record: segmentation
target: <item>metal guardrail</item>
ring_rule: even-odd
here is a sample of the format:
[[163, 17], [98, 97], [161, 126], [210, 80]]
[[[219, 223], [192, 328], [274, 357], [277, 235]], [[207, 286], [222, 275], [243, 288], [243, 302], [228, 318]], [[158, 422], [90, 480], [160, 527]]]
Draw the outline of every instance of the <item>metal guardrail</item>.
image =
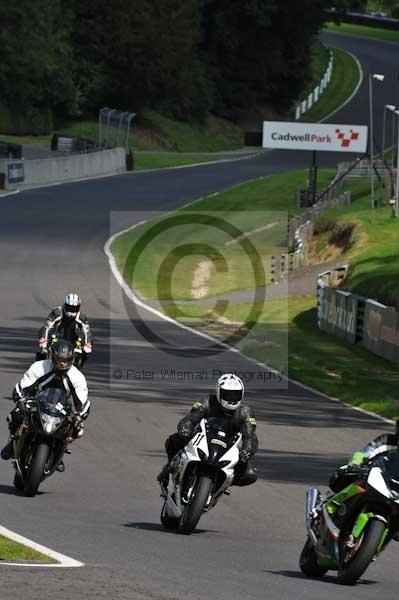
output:
[[52, 137], [51, 144], [51, 151], [60, 151], [68, 153], [85, 153], [94, 151], [98, 149], [95, 141], [75, 136], [68, 136], [62, 134], [54, 133]]
[[318, 327], [323, 331], [340, 337], [353, 344], [358, 343], [371, 352], [390, 361], [399, 363], [399, 312], [395, 308], [384, 305], [375, 300], [333, 287], [343, 281], [348, 267], [346, 264], [342, 268], [324, 272], [319, 275], [317, 281], [317, 319]]
[[137, 113], [135, 113], [104, 107], [99, 111], [99, 115], [97, 133], [97, 145], [100, 147], [124, 147], [127, 154], [129, 153], [129, 139], [131, 124]]

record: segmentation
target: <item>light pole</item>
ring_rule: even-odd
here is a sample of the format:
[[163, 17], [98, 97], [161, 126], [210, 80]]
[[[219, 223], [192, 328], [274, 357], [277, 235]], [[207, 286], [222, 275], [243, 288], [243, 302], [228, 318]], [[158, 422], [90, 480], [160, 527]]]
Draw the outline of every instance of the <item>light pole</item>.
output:
[[[391, 135], [391, 140], [392, 150], [391, 157], [390, 178], [391, 186], [390, 197], [394, 196], [393, 175], [393, 163], [394, 147], [394, 143], [395, 129], [394, 131], [395, 123], [395, 116], [396, 106], [388, 104], [384, 107], [383, 129], [382, 142], [382, 155], [384, 167], [384, 174], [385, 176], [385, 165], [388, 165], [387, 161], [385, 161], [385, 152], [386, 130], [386, 111], [388, 110], [394, 114], [392, 114]], [[383, 188], [385, 188], [385, 177], [384, 177], [383, 184]]]
[[[398, 200], [399, 196], [399, 118], [397, 119], [398, 123], [398, 127], [397, 146], [397, 151], [396, 149], [397, 155], [396, 176], [395, 203], [394, 208], [393, 215], [396, 219], [398, 216], [398, 210], [399, 204]], [[399, 111], [395, 109], [395, 114], [399, 116]]]
[[384, 75], [375, 73], [369, 75], [369, 93], [370, 115], [370, 154], [371, 176], [371, 207], [375, 209], [375, 197], [374, 174], [374, 163], [373, 140], [373, 101], [372, 86], [373, 78], [381, 82], [384, 80]]
[[392, 116], [391, 131], [391, 142], [392, 146], [391, 157], [391, 167], [393, 173], [394, 165], [395, 145], [395, 115]]
[[[385, 153], [386, 133], [386, 111], [388, 110], [395, 113], [396, 107], [395, 105], [388, 104], [384, 106], [383, 121], [382, 143], [382, 155], [383, 161], [385, 158]], [[393, 134], [392, 136], [392, 145], [393, 143]]]

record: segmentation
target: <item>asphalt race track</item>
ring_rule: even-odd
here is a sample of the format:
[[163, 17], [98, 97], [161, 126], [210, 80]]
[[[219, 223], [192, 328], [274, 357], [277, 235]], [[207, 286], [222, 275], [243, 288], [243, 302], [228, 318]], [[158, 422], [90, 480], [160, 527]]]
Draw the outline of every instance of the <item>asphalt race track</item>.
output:
[[[103, 247], [109, 235], [140, 220], [150, 211], [168, 210], [245, 180], [309, 164], [310, 156], [284, 152], [269, 152], [251, 160], [150, 173], [135, 173], [101, 180], [34, 190], [3, 198], [0, 243], [1, 266], [0, 378], [5, 397], [33, 358], [35, 334], [49, 308], [59, 303], [69, 288], [78, 290], [84, 301], [84, 312], [90, 316], [96, 340], [95, 354], [86, 371], [91, 391], [92, 411], [85, 434], [66, 461], [66, 473], [54, 475], [42, 485], [42, 492], [34, 499], [15, 496], [10, 465], [0, 461], [0, 524], [87, 564], [79, 569], [2, 568], [1, 599], [89, 599], [140, 600], [144, 598], [202, 600], [275, 599], [368, 598], [397, 596], [399, 549], [394, 542], [355, 588], [338, 588], [332, 575], [320, 581], [304, 579], [298, 570], [298, 557], [305, 538], [304, 501], [306, 487], [311, 484], [325, 486], [331, 469], [388, 425], [294, 385], [268, 390], [249, 390], [247, 395], [257, 414], [260, 448], [257, 458], [259, 481], [249, 488], [234, 488], [232, 494], [201, 519], [197, 533], [187, 537], [164, 531], [159, 524], [160, 498], [155, 478], [164, 460], [162, 443], [189, 405], [207, 392], [211, 383], [161, 381], [161, 368], [252, 370], [255, 365], [234, 352], [191, 358], [187, 352], [175, 357], [143, 338], [128, 318], [116, 284], [110, 273]], [[375, 86], [376, 131], [386, 103], [394, 103], [399, 46], [364, 39], [354, 41], [339, 35], [325, 35], [325, 40], [355, 52], [364, 67], [365, 79], [357, 97], [333, 118], [333, 122], [362, 124], [368, 122], [368, 72], [389, 72], [385, 85]], [[141, 313], [155, 333], [171, 340], [181, 349], [203, 348], [206, 341], [149, 313]], [[144, 382], [123, 378], [109, 384], [113, 370], [140, 369], [155, 371], [154, 379]], [[323, 164], [336, 165], [337, 156], [319, 156]], [[7, 398], [1, 400], [1, 415], [5, 417], [11, 405]], [[6, 439], [6, 423], [2, 420], [0, 434]], [[110, 211], [122, 211], [112, 219], [110, 231]]]

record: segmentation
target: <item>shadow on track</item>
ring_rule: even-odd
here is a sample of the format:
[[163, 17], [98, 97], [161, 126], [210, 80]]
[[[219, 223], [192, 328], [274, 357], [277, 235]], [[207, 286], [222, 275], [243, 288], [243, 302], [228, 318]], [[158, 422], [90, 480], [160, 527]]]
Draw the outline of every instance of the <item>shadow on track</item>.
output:
[[[176, 530], [168, 529], [164, 528], [161, 524], [156, 523], [144, 522], [130, 522], [132, 523], [127, 523], [123, 525], [124, 527], [137, 529], [141, 530], [152, 531], [157, 531], [165, 533], [183, 535], [180, 531]], [[195, 529], [191, 534], [212, 533], [219, 533], [217, 534], [224, 533], [217, 530], [203, 529]]]
[[[313, 581], [328, 584], [338, 585], [342, 588], [341, 584], [338, 583], [337, 578], [332, 575], [325, 575], [319, 578], [307, 577], [302, 572], [298, 571], [281, 570], [281, 571], [264, 570], [263, 572], [288, 578], [292, 578], [305, 581]], [[372, 585], [378, 583], [373, 580], [362, 579], [358, 581], [356, 585]]]
[[327, 486], [329, 478], [335, 469], [345, 463], [347, 459], [347, 455], [331, 455], [312, 453], [276, 451], [259, 449], [255, 457], [254, 462], [258, 472], [258, 477], [267, 481], [275, 482], [298, 483], [304, 483], [310, 485], [323, 485]]
[[0, 484], [0, 494], [11, 495], [21, 495], [21, 493], [13, 486], [6, 485]]

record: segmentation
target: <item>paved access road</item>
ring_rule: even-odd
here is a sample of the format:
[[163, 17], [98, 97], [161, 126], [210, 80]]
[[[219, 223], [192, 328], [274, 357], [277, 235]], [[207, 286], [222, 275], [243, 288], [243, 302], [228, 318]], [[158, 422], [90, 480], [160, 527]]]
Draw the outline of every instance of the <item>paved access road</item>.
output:
[[[160, 502], [155, 477], [163, 461], [163, 440], [189, 405], [208, 391], [211, 381], [162, 381], [162, 369], [204, 370], [212, 376], [215, 369], [239, 369], [247, 372], [259, 369], [235, 352], [192, 358], [189, 351], [207, 342], [149, 313], [142, 313], [154, 332], [183, 349], [176, 357], [165, 352], [165, 344], [149, 344], [130, 322], [102, 250], [108, 235], [142, 219], [150, 211], [168, 210], [190, 200], [252, 178], [308, 164], [309, 158], [287, 153], [268, 153], [252, 160], [151, 173], [141, 173], [26, 192], [1, 199], [3, 209], [0, 230], [1, 277], [0, 384], [6, 395], [33, 357], [35, 333], [48, 309], [59, 302], [68, 288], [80, 290], [96, 336], [96, 353], [87, 369], [93, 407], [86, 434], [67, 460], [67, 472], [55, 475], [43, 485], [41, 494], [33, 499], [14, 495], [10, 465], [0, 463], [1, 524], [86, 563], [85, 569], [54, 570], [2, 568], [2, 598], [44, 600], [57, 598], [126, 600], [150, 598], [199, 600], [278, 599], [360, 598], [393, 597], [397, 593], [399, 548], [393, 547], [368, 572], [365, 580], [354, 589], [337, 588], [332, 577], [321, 582], [302, 579], [296, 562], [304, 539], [304, 494], [309, 483], [324, 486], [329, 473], [349, 452], [385, 428], [384, 424], [292, 384], [288, 389], [256, 390], [248, 383], [248, 396], [258, 415], [260, 446], [257, 463], [261, 480], [249, 489], [234, 489], [232, 495], [201, 520], [198, 533], [185, 537], [163, 531], [159, 525]], [[327, 37], [357, 53], [366, 70], [396, 72], [399, 51], [396, 46], [369, 41], [348, 41], [343, 37]], [[367, 85], [363, 84], [359, 97], [334, 118], [339, 122], [367, 122]], [[124, 378], [110, 387], [110, 370], [154, 371], [153, 378], [145, 382]], [[393, 77], [378, 92], [378, 104], [392, 102]], [[0, 405], [4, 417], [10, 405], [4, 398]], [[333, 165], [337, 157], [325, 155], [322, 160]], [[124, 211], [114, 217], [110, 233], [110, 211]], [[3, 421], [0, 433], [4, 439], [7, 431]]]

